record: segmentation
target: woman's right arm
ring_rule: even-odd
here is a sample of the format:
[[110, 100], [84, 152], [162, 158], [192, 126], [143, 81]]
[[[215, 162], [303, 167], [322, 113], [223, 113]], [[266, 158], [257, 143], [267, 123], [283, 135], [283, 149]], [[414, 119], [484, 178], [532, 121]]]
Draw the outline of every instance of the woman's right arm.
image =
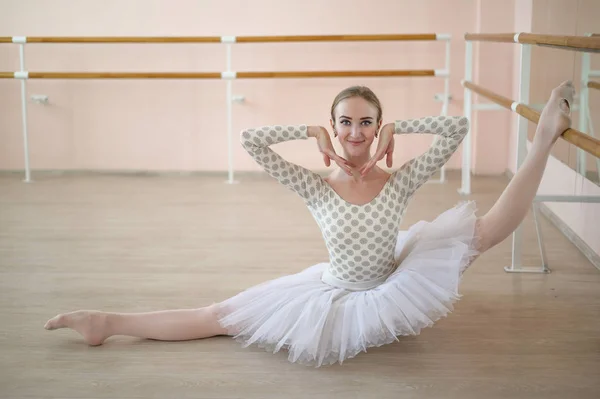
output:
[[318, 137], [318, 132], [314, 128], [303, 125], [275, 125], [243, 130], [240, 137], [242, 146], [268, 174], [282, 184], [298, 194], [306, 201], [311, 202], [318, 198], [323, 187], [323, 183], [319, 175], [307, 169], [286, 160], [273, 150], [270, 146], [281, 142], [293, 140], [305, 140], [311, 137]]

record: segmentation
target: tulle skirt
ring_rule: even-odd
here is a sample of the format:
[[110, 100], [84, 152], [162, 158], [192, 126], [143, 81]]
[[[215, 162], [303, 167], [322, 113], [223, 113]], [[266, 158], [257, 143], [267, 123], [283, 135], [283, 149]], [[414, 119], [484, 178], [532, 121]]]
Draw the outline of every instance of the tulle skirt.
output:
[[271, 280], [252, 287], [217, 305], [220, 325], [245, 346], [256, 345], [274, 353], [286, 349], [289, 361], [314, 366], [330, 365], [351, 358], [368, 349], [397, 341], [399, 336], [419, 334], [422, 328], [429, 327], [453, 310], [453, 305], [460, 297], [458, 289], [462, 274], [478, 254], [475, 233], [476, 216], [474, 202], [466, 202], [446, 211], [431, 222], [420, 221], [399, 235], [395, 252], [399, 265], [386, 281], [374, 288], [362, 291], [351, 291], [326, 284], [320, 279], [328, 263], [316, 264], [298, 273]]

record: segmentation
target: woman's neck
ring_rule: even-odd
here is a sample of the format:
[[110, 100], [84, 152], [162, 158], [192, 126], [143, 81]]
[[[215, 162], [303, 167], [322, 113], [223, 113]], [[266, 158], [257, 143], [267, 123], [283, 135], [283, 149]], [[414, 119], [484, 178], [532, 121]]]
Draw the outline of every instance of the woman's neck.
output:
[[353, 165], [354, 168], [358, 170], [369, 161], [371, 157], [369, 152], [365, 152], [363, 155], [357, 156], [351, 156], [346, 153], [344, 153], [344, 159], [346, 159], [349, 163]]
[[345, 152], [343, 156], [352, 166], [353, 176], [349, 176], [346, 172], [339, 168], [330, 175], [336, 180], [351, 180], [355, 182], [358, 182], [370, 180], [375, 176], [380, 174], [381, 170], [376, 165], [365, 177], [361, 176], [360, 171], [361, 167], [367, 163], [370, 159], [370, 153], [366, 152], [364, 155], [351, 157]]

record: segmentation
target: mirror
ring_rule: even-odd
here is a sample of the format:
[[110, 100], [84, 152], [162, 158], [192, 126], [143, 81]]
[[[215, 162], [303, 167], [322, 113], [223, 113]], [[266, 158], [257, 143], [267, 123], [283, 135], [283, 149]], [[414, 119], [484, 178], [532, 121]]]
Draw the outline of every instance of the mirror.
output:
[[[600, 89], [586, 87], [589, 80], [600, 82], [600, 53], [587, 53], [537, 46], [532, 47], [530, 105], [541, 111], [553, 88], [565, 79], [572, 79], [577, 91], [572, 116], [573, 122], [572, 127], [596, 138], [600, 138]], [[578, 0], [571, 2], [541, 1], [534, 2], [532, 29], [533, 33], [557, 35], [582, 36], [593, 34], [600, 34], [600, 28], [594, 16], [600, 15], [600, 2]], [[580, 185], [585, 182], [579, 177], [583, 176], [592, 183], [600, 186], [600, 160], [564, 140], [559, 139], [552, 151], [553, 156], [573, 171], [579, 175], [576, 184]], [[535, 131], [535, 124], [530, 124], [529, 135], [531, 140]]]

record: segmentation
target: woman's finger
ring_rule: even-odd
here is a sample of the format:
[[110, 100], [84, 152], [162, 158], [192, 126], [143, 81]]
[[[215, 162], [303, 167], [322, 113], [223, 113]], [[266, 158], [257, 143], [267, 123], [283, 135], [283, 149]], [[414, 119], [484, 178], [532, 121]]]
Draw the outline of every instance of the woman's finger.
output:
[[352, 174], [352, 169], [348, 164], [344, 163], [340, 163], [340, 166], [346, 170], [349, 174]]
[[393, 151], [389, 151], [387, 154], [386, 164], [389, 168], [392, 167], [393, 155]]
[[352, 172], [350, 168], [346, 165], [344, 163], [338, 162], [337, 161], [338, 166], [343, 170], [349, 175], [352, 176]]
[[331, 163], [330, 164], [330, 159], [328, 155], [324, 154], [323, 155], [323, 159], [326, 166], [329, 167]]
[[384, 158], [385, 154], [386, 154], [385, 149], [379, 148], [374, 155], [363, 167], [361, 171], [361, 173], [363, 176], [367, 174], [375, 165], [377, 162]]
[[371, 160], [365, 164], [361, 170], [361, 175], [364, 176], [369, 172], [375, 163], [374, 160], [376, 158], [371, 158]]
[[324, 152], [324, 156], [327, 156], [329, 160], [332, 160], [337, 163], [339, 167], [345, 171], [347, 173], [352, 176], [351, 167], [353, 165], [346, 160], [335, 153], [335, 151], [329, 150], [328, 150]]
[[351, 165], [347, 160], [342, 157], [338, 155], [334, 152], [330, 153], [328, 153], [328, 156], [336, 161], [336, 162], [341, 163], [345, 165], [351, 166]]
[[387, 144], [385, 147], [378, 147], [373, 158], [377, 159], [375, 160], [377, 161], [382, 160], [385, 155], [388, 149], [388, 148]]
[[387, 158], [386, 159], [386, 165], [391, 168], [393, 161], [394, 143], [393, 138], [388, 145], [388, 147], [386, 151]]

